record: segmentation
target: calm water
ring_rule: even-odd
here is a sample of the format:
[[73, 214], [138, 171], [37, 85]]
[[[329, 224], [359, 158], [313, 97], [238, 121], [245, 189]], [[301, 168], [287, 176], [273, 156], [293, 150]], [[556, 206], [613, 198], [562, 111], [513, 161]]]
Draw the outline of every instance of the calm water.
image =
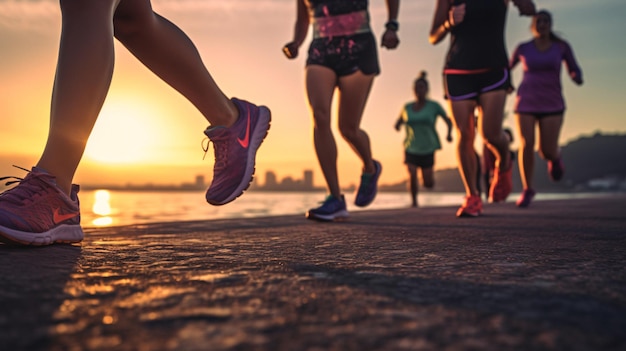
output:
[[[101, 226], [113, 226], [157, 222], [219, 219], [247, 217], [258, 217], [297, 214], [303, 215], [309, 208], [314, 207], [325, 198], [323, 193], [248, 192], [233, 202], [223, 206], [212, 206], [205, 202], [204, 192], [143, 192], [96, 190], [94, 191], [80, 191], [82, 225], [86, 227]], [[421, 207], [446, 206], [458, 206], [462, 201], [464, 193], [420, 193], [418, 200]], [[405, 208], [410, 206], [410, 198], [408, 193], [379, 193], [373, 204], [366, 208], [368, 210]], [[537, 195], [536, 200], [567, 198], [590, 196], [589, 194], [541, 194]], [[364, 210], [351, 204], [354, 195], [346, 195], [349, 211], [357, 211]], [[512, 194], [508, 201], [514, 201], [519, 194]]]

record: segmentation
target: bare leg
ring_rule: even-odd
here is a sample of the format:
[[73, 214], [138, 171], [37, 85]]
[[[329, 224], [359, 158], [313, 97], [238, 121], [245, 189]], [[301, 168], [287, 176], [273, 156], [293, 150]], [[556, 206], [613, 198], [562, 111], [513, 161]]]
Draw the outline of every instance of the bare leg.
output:
[[56, 176], [59, 188], [69, 194], [72, 180], [84, 151], [88, 139], [107, 94], [112, 77], [114, 62], [113, 27], [112, 19], [117, 0], [86, 1], [82, 0], [60, 0], [63, 21], [56, 73], [52, 96], [49, 133], [45, 149], [37, 165]]
[[339, 198], [341, 194], [339, 184], [337, 170], [337, 146], [331, 128], [331, 107], [333, 94], [336, 86], [337, 77], [333, 71], [327, 68], [315, 65], [307, 66], [306, 73], [306, 88], [314, 124], [314, 144], [318, 160], [327, 184], [330, 194]]
[[159, 77], [187, 98], [205, 117], [213, 125], [231, 126], [236, 120], [238, 116], [238, 109], [221, 91], [206, 68], [193, 42], [178, 27], [161, 16], [153, 12], [149, 0], [122, 0], [115, 12], [114, 21], [115, 37], [146, 66]]
[[493, 175], [491, 168], [488, 163], [486, 157], [487, 157], [485, 153], [490, 151], [483, 147], [483, 155], [481, 159], [482, 163], [480, 164], [483, 169], [481, 171], [483, 176], [485, 187], [485, 193], [487, 200], [489, 196], [489, 191], [491, 186], [491, 182]]
[[471, 100], [464, 100], [462, 101], [455, 101], [451, 102], [451, 106], [454, 122], [456, 126], [457, 136], [457, 156], [459, 164], [459, 171], [463, 180], [467, 196], [478, 195], [476, 184], [477, 182], [476, 178], [477, 163], [474, 150], [475, 126], [474, 110], [476, 106], [475, 102]]
[[417, 168], [416, 166], [409, 164], [408, 163], [407, 167], [409, 175], [409, 184], [411, 197], [412, 201], [412, 206], [417, 208], [418, 204], [417, 199], [418, 189]]
[[505, 171], [510, 167], [510, 153], [508, 140], [502, 128], [504, 113], [504, 106], [506, 98], [506, 90], [497, 90], [482, 94], [479, 101], [481, 109], [481, 121], [479, 124], [482, 136], [487, 142], [488, 147], [493, 151], [496, 157], [496, 170]]
[[522, 114], [518, 114], [517, 119], [520, 136], [520, 146], [521, 152], [519, 152], [519, 161], [518, 161], [522, 183], [524, 189], [533, 189], [534, 159], [535, 131], [535, 119], [532, 115]]
[[434, 188], [434, 172], [432, 167], [428, 168], [421, 168], [422, 179], [424, 187], [430, 189]]
[[558, 144], [563, 119], [563, 115], [561, 113], [560, 115], [546, 116], [539, 120], [539, 132], [540, 136], [539, 145], [539, 149], [541, 154], [544, 159], [554, 161], [560, 157], [560, 152]]
[[476, 172], [476, 184], [478, 195], [481, 196], [482, 190], [482, 175], [483, 175], [481, 159], [478, 153], [475, 150], [476, 164], [477, 165]]
[[365, 75], [358, 70], [355, 74], [339, 78], [338, 86], [339, 90], [339, 129], [343, 137], [361, 159], [363, 163], [363, 172], [372, 174], [376, 172], [372, 157], [370, 142], [369, 138], [365, 131], [360, 128], [363, 113], [372, 84], [374, 77], [373, 75]]

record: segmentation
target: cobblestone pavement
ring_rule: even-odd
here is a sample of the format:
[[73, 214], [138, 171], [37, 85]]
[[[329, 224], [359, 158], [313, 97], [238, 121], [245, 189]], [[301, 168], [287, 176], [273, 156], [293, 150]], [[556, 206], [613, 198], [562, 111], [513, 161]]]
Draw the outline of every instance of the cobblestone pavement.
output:
[[626, 196], [610, 196], [599, 199], [537, 202], [527, 209], [518, 209], [512, 203], [486, 205], [486, 216], [475, 219], [455, 219], [455, 208], [403, 209], [353, 213], [350, 221], [339, 223], [318, 223], [305, 220], [302, 216], [168, 223], [87, 230], [86, 240], [79, 246], [61, 245], [39, 248], [0, 247], [0, 350], [439, 350], [626, 350]]

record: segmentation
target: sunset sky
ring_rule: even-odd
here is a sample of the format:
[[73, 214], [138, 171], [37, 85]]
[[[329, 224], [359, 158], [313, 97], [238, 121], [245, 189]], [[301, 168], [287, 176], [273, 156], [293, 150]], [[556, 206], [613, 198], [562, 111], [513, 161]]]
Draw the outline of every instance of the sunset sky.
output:
[[[312, 143], [311, 123], [304, 92], [304, 54], [292, 62], [284, 58], [280, 48], [291, 39], [296, 10], [296, 0], [153, 0], [153, 9], [175, 23], [189, 35], [198, 48], [207, 67], [226, 94], [269, 106], [274, 114], [270, 134], [258, 153], [257, 178], [263, 183], [266, 170], [273, 170], [279, 178], [290, 176], [300, 178], [303, 169], [314, 169], [317, 186], [323, 184]], [[210, 176], [213, 163], [212, 150], [204, 161], [201, 145], [206, 122], [190, 103], [147, 70], [120, 45], [116, 44], [116, 65], [111, 89], [75, 179], [78, 183], [178, 183], [192, 180], [198, 174]], [[12, 164], [30, 168], [36, 162], [45, 144], [48, 125], [50, 97], [56, 61], [61, 18], [57, 0], [0, 0], [0, 175], [22, 175]], [[548, 0], [536, 2], [539, 8], [546, 8], [554, 14], [554, 30], [570, 43], [582, 68], [585, 82], [582, 87], [575, 86], [564, 73], [563, 82], [567, 108], [561, 143], [600, 131], [608, 133], [626, 133], [624, 93], [626, 78], [626, 25], [623, 20], [626, 10], [625, 0]], [[382, 183], [396, 183], [406, 178], [403, 162], [403, 133], [394, 131], [393, 125], [404, 103], [412, 99], [412, 81], [421, 70], [428, 71], [431, 85], [431, 98], [447, 106], [442, 98], [441, 69], [448, 44], [447, 40], [434, 47], [427, 42], [435, 0], [401, 0], [399, 34], [401, 42], [397, 51], [379, 50], [382, 74], [376, 79], [364, 116], [363, 127], [371, 137], [374, 157], [383, 162]], [[337, 132], [340, 178], [343, 186], [358, 182], [362, 165]], [[519, 42], [530, 39], [530, 18], [519, 17], [515, 8], [511, 6], [507, 25], [507, 46], [510, 53]], [[385, 0], [370, 0], [372, 26], [379, 42], [386, 16]], [[445, 148], [436, 155], [436, 169], [455, 167], [454, 147], [442, 139]], [[512, 95], [507, 102], [505, 126], [513, 128]], [[522, 71], [519, 66], [514, 72], [514, 83], [519, 83]], [[308, 39], [300, 50], [305, 53], [308, 46]], [[438, 130], [444, 135], [444, 124], [440, 123]]]

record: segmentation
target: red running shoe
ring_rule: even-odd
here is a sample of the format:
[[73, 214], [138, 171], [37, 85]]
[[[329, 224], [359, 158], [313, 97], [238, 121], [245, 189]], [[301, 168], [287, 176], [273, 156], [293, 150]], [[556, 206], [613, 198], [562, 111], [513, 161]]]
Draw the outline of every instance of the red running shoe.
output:
[[18, 185], [0, 194], [0, 241], [10, 244], [33, 245], [38, 246], [56, 243], [74, 243], [82, 241], [84, 234], [80, 225], [80, 218], [79, 203], [77, 194], [79, 190], [78, 185], [73, 184], [71, 193], [69, 197], [57, 187], [55, 177], [40, 169], [34, 167], [25, 178], [7, 177], [2, 179], [14, 178], [20, 181]]
[[473, 195], [469, 196], [466, 196], [463, 203], [456, 213], [456, 217], [479, 217], [482, 213], [483, 207], [481, 197], [478, 195]]
[[512, 182], [512, 163], [508, 170], [504, 171], [499, 171], [495, 172], [493, 181], [492, 182], [490, 190], [489, 197], [490, 202], [504, 202], [508, 196], [511, 192], [513, 187]]

